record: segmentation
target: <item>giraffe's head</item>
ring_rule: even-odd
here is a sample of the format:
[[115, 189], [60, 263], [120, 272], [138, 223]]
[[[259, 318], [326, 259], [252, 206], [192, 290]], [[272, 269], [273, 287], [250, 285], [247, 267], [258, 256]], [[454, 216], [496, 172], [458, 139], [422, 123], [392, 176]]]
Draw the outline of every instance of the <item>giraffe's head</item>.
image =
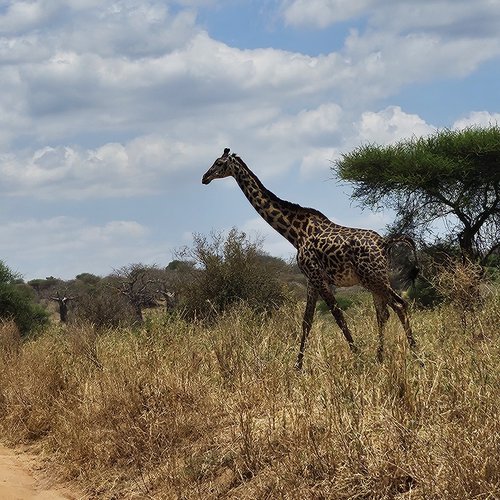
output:
[[229, 155], [230, 149], [225, 147], [224, 152], [220, 158], [218, 158], [204, 175], [202, 179], [202, 184], [209, 184], [212, 180], [226, 177], [234, 175], [235, 169], [239, 165], [234, 155]]

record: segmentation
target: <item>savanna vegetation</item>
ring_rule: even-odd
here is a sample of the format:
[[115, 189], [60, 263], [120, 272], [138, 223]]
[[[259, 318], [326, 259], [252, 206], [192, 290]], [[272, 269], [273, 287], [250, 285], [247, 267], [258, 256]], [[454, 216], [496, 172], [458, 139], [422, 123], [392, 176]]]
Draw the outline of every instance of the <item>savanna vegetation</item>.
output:
[[[91, 498], [226, 499], [500, 499], [500, 262], [498, 242], [498, 168], [492, 160], [497, 129], [490, 134], [447, 133], [386, 148], [370, 146], [345, 156], [340, 174], [358, 185], [353, 195], [368, 205], [386, 198], [396, 210], [396, 224], [420, 239], [420, 276], [411, 287], [403, 278], [409, 258], [403, 251], [392, 254], [393, 284], [410, 302], [411, 320], [419, 348], [419, 360], [410, 354], [400, 322], [391, 316], [386, 333], [386, 360], [376, 362], [377, 326], [370, 294], [358, 288], [336, 292], [361, 353], [353, 355], [327, 309], [319, 303], [303, 371], [294, 370], [305, 299], [305, 281], [295, 265], [265, 254], [260, 240], [252, 240], [239, 231], [194, 236], [193, 245], [181, 250], [167, 267], [131, 264], [103, 277], [83, 272], [70, 281], [51, 277], [25, 282], [2, 262], [0, 266], [0, 438], [11, 444], [28, 444], [45, 458], [48, 471], [76, 484]], [[433, 238], [429, 228], [432, 221], [455, 216], [449, 233]], [[488, 175], [474, 183], [473, 169], [483, 165]], [[434, 197], [438, 180], [447, 201]], [[421, 223], [410, 224], [419, 209]], [[475, 229], [466, 236], [469, 221]], [[408, 157], [414, 162], [408, 172]]]
[[[340, 294], [347, 317], [362, 354], [353, 357], [331, 316], [320, 311], [314, 325], [303, 372], [299, 374], [293, 367], [303, 311], [303, 285], [293, 266], [261, 254], [258, 243], [233, 230], [228, 237], [196, 238], [194, 247], [181, 253], [193, 260], [174, 260], [167, 269], [149, 268], [133, 265], [103, 279], [86, 273], [68, 283], [51, 278], [34, 283], [40, 296], [54, 296], [54, 287], [74, 299], [66, 323], [60, 322], [54, 307], [50, 327], [24, 337], [15, 321], [6, 317], [0, 324], [0, 436], [11, 444], [31, 444], [45, 456], [48, 468], [66, 480], [75, 481], [92, 498], [236, 498], [240, 499], [279, 498], [498, 498], [500, 491], [500, 346], [498, 340], [500, 297], [498, 283], [458, 260], [441, 267], [432, 284], [441, 299], [433, 308], [413, 309], [412, 321], [425, 365], [421, 366], [408, 351], [400, 323], [393, 317], [388, 326], [387, 359], [381, 364], [376, 362], [376, 323], [370, 297], [361, 291]], [[142, 309], [140, 322], [128, 295], [132, 283], [144, 292], [151, 284], [154, 297], [161, 290], [158, 279], [164, 271], [178, 294], [191, 283], [196, 291], [179, 298], [173, 307], [163, 302]], [[276, 294], [271, 309], [261, 306], [269, 301], [269, 290]], [[205, 306], [203, 299], [211, 294], [219, 298]], [[189, 300], [204, 307], [191, 309]], [[108, 321], [91, 321], [102, 314]], [[267, 272], [271, 277], [266, 284], [261, 279]], [[255, 275], [255, 283], [242, 278]]]
[[260, 315], [241, 304], [226, 310], [213, 325], [154, 314], [142, 329], [122, 328], [98, 329], [89, 325], [54, 325], [42, 335], [21, 343], [14, 322], [1, 323], [0, 391], [1, 435], [11, 443], [32, 443], [49, 458], [50, 468], [66, 479], [78, 481], [91, 498], [249, 498], [444, 498], [498, 498], [500, 491], [500, 346], [498, 339], [500, 296], [491, 290], [484, 305], [466, 329], [452, 303], [414, 313], [412, 319], [426, 364], [422, 367], [409, 355], [400, 325], [393, 317], [388, 327], [387, 358], [381, 365], [375, 361], [376, 327], [371, 303], [364, 301], [346, 311], [361, 349], [359, 357], [352, 355], [330, 317], [322, 314], [314, 326], [303, 372], [298, 374], [293, 367], [303, 306], [286, 305], [271, 315]]

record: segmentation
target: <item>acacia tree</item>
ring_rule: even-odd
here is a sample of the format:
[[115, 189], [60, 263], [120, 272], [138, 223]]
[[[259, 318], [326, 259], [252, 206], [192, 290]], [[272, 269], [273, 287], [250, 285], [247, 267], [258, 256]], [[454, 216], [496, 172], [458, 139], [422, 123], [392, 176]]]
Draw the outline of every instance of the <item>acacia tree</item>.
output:
[[392, 230], [423, 235], [436, 221], [441, 221], [447, 232], [446, 237], [457, 242], [464, 257], [484, 259], [500, 249], [500, 126], [491, 126], [487, 128], [473, 127], [462, 130], [441, 130], [428, 137], [407, 139], [389, 146], [363, 145], [341, 157], [333, 168], [339, 178], [354, 184], [353, 198], [359, 200], [363, 205], [376, 209], [386, 206], [396, 210], [396, 220]]

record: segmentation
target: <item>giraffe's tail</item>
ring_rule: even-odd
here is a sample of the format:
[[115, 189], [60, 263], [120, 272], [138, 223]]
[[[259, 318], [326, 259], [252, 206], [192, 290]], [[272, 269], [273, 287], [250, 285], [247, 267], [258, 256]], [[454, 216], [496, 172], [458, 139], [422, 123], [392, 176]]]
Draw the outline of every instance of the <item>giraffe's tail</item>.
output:
[[415, 281], [420, 271], [416, 245], [413, 239], [408, 236], [402, 235], [398, 236], [394, 236], [386, 237], [385, 239], [387, 251], [389, 251], [394, 246], [399, 244], [403, 244], [411, 248], [414, 256], [414, 262], [413, 267], [409, 270], [408, 274], [407, 279], [410, 280], [413, 286], [415, 285]]

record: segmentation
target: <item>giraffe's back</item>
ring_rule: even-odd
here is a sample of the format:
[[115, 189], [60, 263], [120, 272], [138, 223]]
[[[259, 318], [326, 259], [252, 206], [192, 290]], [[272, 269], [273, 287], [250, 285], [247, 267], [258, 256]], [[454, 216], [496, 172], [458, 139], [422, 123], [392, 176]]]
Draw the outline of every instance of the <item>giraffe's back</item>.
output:
[[333, 223], [327, 219], [326, 221], [318, 221], [314, 235], [310, 240], [318, 264], [322, 267], [330, 282], [339, 287], [353, 286], [363, 282], [365, 277], [372, 271], [374, 262], [378, 263], [376, 267], [385, 275], [387, 271], [387, 259], [385, 253], [384, 238], [374, 231], [370, 230], [344, 227]]

